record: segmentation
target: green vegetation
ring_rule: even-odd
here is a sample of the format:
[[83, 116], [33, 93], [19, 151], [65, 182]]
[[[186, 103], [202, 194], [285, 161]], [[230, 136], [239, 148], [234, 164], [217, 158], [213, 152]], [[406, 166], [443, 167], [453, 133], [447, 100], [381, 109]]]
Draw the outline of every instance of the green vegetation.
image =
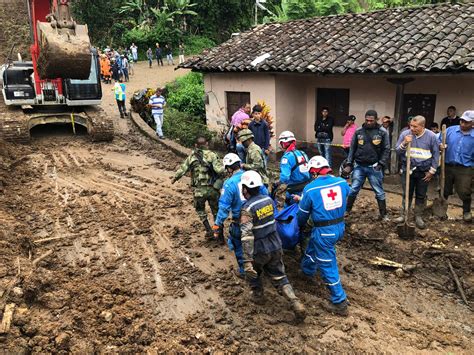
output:
[[182, 112], [170, 107], [166, 109], [163, 124], [163, 130], [166, 136], [167, 137], [172, 139], [187, 147], [193, 147], [196, 139], [199, 135], [203, 135], [212, 140], [216, 133], [209, 131], [206, 125], [201, 118], [190, 115], [184, 112]]
[[204, 87], [202, 74], [191, 72], [184, 76], [179, 78], [166, 86], [167, 98], [167, 102], [168, 106], [187, 114], [201, 119], [202, 123], [205, 123]]
[[202, 74], [192, 72], [179, 78], [166, 86], [167, 109], [166, 109], [163, 129], [167, 136], [178, 141], [185, 146], [192, 147], [198, 135], [203, 135], [210, 139], [215, 135], [208, 130], [206, 124], [204, 98], [204, 87]]
[[[84, 0], [74, 0], [73, 7], [76, 19], [80, 22], [88, 24], [93, 43], [99, 47], [112, 46], [116, 48], [128, 46], [133, 42], [139, 47], [140, 58], [145, 58], [145, 53], [148, 47], [154, 48], [156, 42], [170, 45], [176, 51], [179, 43], [185, 43], [186, 54], [196, 54], [228, 39], [232, 33], [245, 31], [255, 25], [255, 0], [110, 0], [106, 1]], [[268, 0], [264, 5], [268, 10], [258, 9], [257, 14], [257, 22], [279, 22], [316, 16], [322, 16], [345, 13], [353, 13], [404, 6], [417, 6], [443, 2], [447, 0]]]

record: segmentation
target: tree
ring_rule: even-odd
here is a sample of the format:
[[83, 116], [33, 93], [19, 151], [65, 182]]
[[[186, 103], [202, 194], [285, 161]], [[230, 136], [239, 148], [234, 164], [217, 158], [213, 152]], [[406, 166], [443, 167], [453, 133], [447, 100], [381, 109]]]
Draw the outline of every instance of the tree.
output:
[[179, 25], [182, 31], [185, 32], [187, 31], [187, 27], [186, 16], [197, 16], [198, 13], [190, 9], [198, 5], [195, 3], [191, 3], [190, 0], [168, 0], [167, 4], [172, 10], [174, 14], [178, 19]]

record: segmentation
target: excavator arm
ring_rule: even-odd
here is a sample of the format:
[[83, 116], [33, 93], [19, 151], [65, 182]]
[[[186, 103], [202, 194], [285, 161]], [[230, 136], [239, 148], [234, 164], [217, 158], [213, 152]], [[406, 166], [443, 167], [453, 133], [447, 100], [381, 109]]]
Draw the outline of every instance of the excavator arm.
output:
[[53, 79], [57, 78], [68, 79], [86, 79], [89, 77], [91, 65], [91, 48], [87, 25], [80, 25], [75, 22], [71, 15], [70, 2], [67, 0], [29, 0], [30, 12], [30, 20], [32, 28], [34, 42], [31, 48], [31, 52], [37, 73], [40, 79]]

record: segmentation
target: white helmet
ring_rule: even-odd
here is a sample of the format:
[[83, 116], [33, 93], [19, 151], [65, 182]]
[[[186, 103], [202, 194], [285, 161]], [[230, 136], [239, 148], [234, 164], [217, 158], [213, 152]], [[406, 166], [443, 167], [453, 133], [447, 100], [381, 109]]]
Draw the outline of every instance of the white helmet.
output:
[[313, 156], [309, 161], [308, 165], [309, 169], [318, 169], [326, 167], [330, 167], [328, 162], [323, 156], [317, 155], [318, 156]]
[[284, 131], [280, 134], [279, 139], [279, 143], [295, 141], [296, 139], [294, 135], [291, 131]]
[[263, 182], [261, 177], [259, 173], [255, 171], [250, 170], [243, 173], [241, 177], [241, 181], [242, 185], [251, 188], [259, 187], [263, 186]]
[[241, 160], [237, 154], [233, 153], [229, 153], [225, 155], [223, 159], [223, 163], [224, 167], [230, 166], [236, 163], [237, 162], [241, 162]]

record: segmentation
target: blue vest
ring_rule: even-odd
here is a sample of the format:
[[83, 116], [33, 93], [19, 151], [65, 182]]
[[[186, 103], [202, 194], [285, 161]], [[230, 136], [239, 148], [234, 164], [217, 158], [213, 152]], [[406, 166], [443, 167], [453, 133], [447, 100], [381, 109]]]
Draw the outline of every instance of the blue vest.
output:
[[253, 222], [253, 226], [252, 230], [254, 237], [254, 254], [269, 253], [281, 249], [281, 242], [276, 230], [276, 222], [274, 216], [275, 207], [272, 199], [268, 196], [260, 194], [252, 197], [245, 202], [242, 208], [251, 214]]

